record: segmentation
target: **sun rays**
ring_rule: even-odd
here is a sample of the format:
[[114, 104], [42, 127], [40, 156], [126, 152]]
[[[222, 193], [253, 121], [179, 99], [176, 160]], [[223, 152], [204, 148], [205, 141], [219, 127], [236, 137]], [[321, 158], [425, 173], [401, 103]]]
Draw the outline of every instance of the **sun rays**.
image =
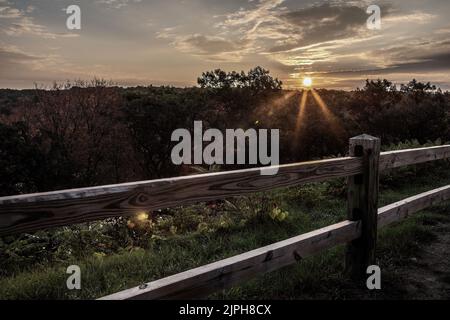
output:
[[294, 132], [294, 145], [298, 146], [306, 130], [310, 130], [314, 124], [321, 127], [325, 126], [328, 132], [329, 132], [335, 136], [341, 136], [344, 130], [339, 119], [330, 109], [327, 104], [320, 95], [319, 91], [313, 88], [313, 79], [310, 77], [306, 77], [302, 79], [303, 89], [302, 91], [294, 90], [285, 92], [264, 105], [261, 111], [262, 112], [269, 117], [280, 112], [283, 112], [281, 108], [286, 105], [287, 100], [294, 99], [293, 102], [296, 101], [296, 114]]
[[306, 104], [309, 90], [303, 90], [303, 94], [302, 95], [298, 113], [297, 116], [295, 128], [295, 136], [297, 140], [298, 138], [298, 136], [302, 125], [305, 112]]
[[338, 119], [332, 112], [327, 105], [320, 96], [316, 90], [312, 89], [311, 92], [314, 99], [318, 105], [326, 120], [330, 126], [330, 130], [336, 135], [340, 133], [342, 131], [342, 127]]
[[274, 99], [268, 104], [268, 110], [266, 111], [269, 116], [272, 116], [274, 112], [277, 112], [278, 110], [283, 104], [284, 103], [291, 98], [296, 94], [296, 91], [291, 91], [284, 93], [282, 96]]
[[[335, 135], [340, 135], [343, 129], [338, 119], [329, 108], [317, 91], [313, 88], [303, 89], [299, 105], [298, 111], [296, 119], [295, 130], [295, 144], [298, 144], [301, 137], [301, 132], [306, 120], [306, 112], [308, 97], [310, 92], [323, 118], [331, 131]], [[311, 84], [313, 83], [308, 81], [306, 82]]]

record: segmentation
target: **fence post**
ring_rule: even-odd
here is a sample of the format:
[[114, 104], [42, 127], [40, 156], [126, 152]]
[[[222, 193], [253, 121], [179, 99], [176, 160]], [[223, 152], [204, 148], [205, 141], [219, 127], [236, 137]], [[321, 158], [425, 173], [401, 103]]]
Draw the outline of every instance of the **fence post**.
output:
[[359, 136], [351, 138], [349, 144], [349, 149], [350, 156], [357, 157], [361, 157], [363, 161], [363, 169], [362, 173], [348, 178], [348, 220], [361, 220], [362, 228], [362, 234], [360, 238], [353, 241], [347, 245], [346, 260], [346, 272], [354, 279], [360, 279], [365, 276], [367, 267], [375, 263], [375, 251], [377, 235], [378, 188], [379, 186], [379, 168], [380, 146], [380, 139], [364, 134]]

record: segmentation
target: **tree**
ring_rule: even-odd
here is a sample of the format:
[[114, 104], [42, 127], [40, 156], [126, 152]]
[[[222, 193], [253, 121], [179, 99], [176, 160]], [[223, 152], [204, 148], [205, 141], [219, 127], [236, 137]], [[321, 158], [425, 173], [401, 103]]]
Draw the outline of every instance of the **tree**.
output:
[[23, 119], [28, 125], [31, 138], [35, 139], [39, 138], [39, 148], [48, 160], [49, 170], [48, 176], [39, 187], [40, 191], [44, 190], [69, 187], [88, 186], [100, 183], [114, 183], [121, 177], [114, 175], [118, 154], [122, 157], [123, 163], [128, 161], [121, 156], [129, 154], [123, 134], [125, 127], [120, 123], [122, 100], [119, 90], [108, 82], [96, 79], [90, 82], [80, 81], [57, 84], [50, 90], [35, 89], [33, 98], [25, 101], [22, 105], [15, 109], [12, 118]]
[[258, 66], [250, 70], [245, 74], [242, 70], [240, 73], [233, 71], [228, 73], [220, 69], [204, 72], [201, 77], [198, 78], [198, 84], [203, 88], [223, 89], [230, 88], [249, 88], [256, 92], [268, 90], [282, 90], [282, 82], [276, 78], [270, 77], [270, 71]]
[[386, 92], [394, 92], [396, 91], [396, 87], [392, 82], [385, 79], [381, 80], [382, 79], [372, 80], [367, 79], [363, 91], [370, 94], [382, 94]]
[[407, 85], [402, 84], [401, 87], [401, 91], [406, 93], [417, 92], [424, 92], [433, 91], [437, 90], [435, 85], [431, 85], [430, 82], [425, 83], [419, 82], [415, 79], [411, 80]]
[[270, 72], [259, 66], [255, 68], [250, 70], [247, 75], [247, 82], [249, 87], [256, 91], [275, 90], [282, 90], [282, 82], [276, 78], [275, 79], [269, 75]]
[[231, 87], [232, 82], [228, 74], [224, 71], [220, 69], [216, 69], [213, 71], [209, 71], [202, 73], [202, 76], [198, 78], [197, 83], [203, 88], [213, 88], [218, 89], [227, 88]]
[[7, 125], [0, 122], [0, 195], [4, 196], [23, 193], [37, 192], [37, 183], [44, 175], [43, 165], [46, 163], [42, 154], [32, 142], [30, 138], [29, 129], [26, 123], [22, 122], [18, 122]]
[[143, 178], [160, 178], [179, 174], [180, 167], [173, 165], [171, 158], [171, 153], [172, 147], [177, 143], [171, 142], [171, 136], [174, 130], [181, 128], [191, 128], [195, 120], [201, 120], [206, 121], [211, 119], [211, 116], [203, 116], [202, 111], [209, 107], [208, 96], [206, 91], [198, 88], [180, 89], [167, 87], [149, 88], [141, 93], [135, 95], [131, 93], [126, 96], [126, 104], [124, 109], [125, 119], [132, 142], [132, 146], [136, 155], [140, 167], [143, 173]]

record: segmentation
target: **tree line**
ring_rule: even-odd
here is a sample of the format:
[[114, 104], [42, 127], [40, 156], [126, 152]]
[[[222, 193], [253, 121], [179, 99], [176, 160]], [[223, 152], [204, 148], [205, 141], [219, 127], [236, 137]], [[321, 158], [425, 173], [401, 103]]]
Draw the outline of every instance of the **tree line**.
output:
[[[413, 80], [399, 87], [386, 80], [367, 80], [364, 87], [350, 92], [346, 91], [318, 89], [311, 92], [283, 90], [281, 81], [272, 77], [268, 71], [259, 66], [247, 72], [226, 72], [219, 69], [203, 73], [198, 80], [198, 88], [150, 87], [121, 88], [104, 80], [78, 81], [55, 85], [50, 89], [20, 90], [0, 90], [0, 194], [6, 195], [62, 189], [182, 175], [217, 168], [177, 166], [172, 164], [170, 157], [172, 146], [171, 135], [174, 130], [180, 128], [192, 129], [195, 120], [202, 120], [205, 127], [223, 129], [231, 128], [280, 128], [280, 162], [285, 163], [346, 154], [348, 138], [364, 132], [381, 138], [385, 145], [416, 139], [421, 143], [438, 140], [450, 142], [450, 95], [429, 83], [423, 83]], [[299, 111], [302, 98], [306, 93], [305, 108], [299, 122]], [[235, 169], [227, 166], [219, 170]]]

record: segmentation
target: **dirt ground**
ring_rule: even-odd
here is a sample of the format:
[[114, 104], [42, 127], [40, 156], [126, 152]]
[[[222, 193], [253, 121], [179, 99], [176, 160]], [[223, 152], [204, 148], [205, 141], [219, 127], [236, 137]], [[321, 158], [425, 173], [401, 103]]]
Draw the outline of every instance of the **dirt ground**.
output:
[[445, 223], [439, 222], [431, 228], [437, 239], [428, 244], [422, 245], [416, 255], [410, 259], [411, 263], [401, 268], [397, 272], [397, 278], [392, 289], [396, 289], [403, 296], [393, 298], [420, 299], [450, 299], [450, 223]]
[[420, 243], [417, 251], [405, 261], [402, 259], [401, 265], [398, 264], [384, 268], [381, 264], [381, 290], [368, 290], [365, 284], [356, 285], [350, 281], [344, 281], [340, 283], [341, 289], [338, 299], [353, 300], [450, 300], [450, 219], [444, 219], [440, 221], [429, 221], [433, 240]]
[[381, 290], [368, 291], [366, 288], [362, 289], [350, 290], [351, 294], [346, 294], [346, 298], [351, 299], [407, 300], [446, 300], [450, 299], [450, 221], [435, 221], [431, 227], [434, 240], [419, 245], [419, 249], [407, 262], [401, 265], [382, 270], [382, 286]]

